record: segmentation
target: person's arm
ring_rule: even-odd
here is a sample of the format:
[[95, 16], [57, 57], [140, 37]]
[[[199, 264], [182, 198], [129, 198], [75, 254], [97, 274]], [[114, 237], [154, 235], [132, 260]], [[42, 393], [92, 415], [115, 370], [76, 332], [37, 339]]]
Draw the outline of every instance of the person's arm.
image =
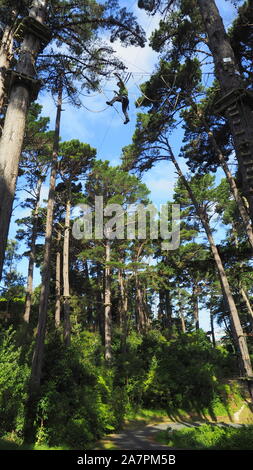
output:
[[117, 73], [113, 74], [116, 76], [121, 84], [121, 86], [125, 86], [125, 84], [121, 78]]
[[121, 86], [125, 87], [125, 85], [122, 79], [120, 77], [119, 80], [121, 84]]

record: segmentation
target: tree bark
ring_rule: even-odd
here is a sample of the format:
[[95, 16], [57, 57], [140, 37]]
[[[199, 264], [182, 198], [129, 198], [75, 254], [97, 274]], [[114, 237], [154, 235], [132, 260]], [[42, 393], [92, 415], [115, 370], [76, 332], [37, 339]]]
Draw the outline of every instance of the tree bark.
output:
[[216, 345], [215, 335], [214, 326], [214, 316], [211, 310], [210, 312], [210, 320], [211, 330], [212, 340], [213, 346], [215, 349]]
[[124, 324], [127, 316], [128, 306], [128, 300], [126, 290], [126, 281], [124, 277], [124, 272], [122, 268], [120, 268], [118, 272], [118, 278], [120, 289], [121, 309], [121, 318], [120, 325], [122, 328]]
[[65, 224], [64, 231], [63, 254], [63, 297], [64, 301], [63, 305], [64, 315], [64, 341], [66, 346], [70, 346], [71, 336], [70, 311], [70, 299], [69, 276], [69, 243], [70, 225], [71, 203], [70, 188], [66, 205]]
[[218, 145], [213, 133], [211, 130], [202, 114], [197, 111], [197, 115], [202, 121], [211, 143], [219, 160], [225, 174], [230, 187], [231, 192], [237, 204], [238, 210], [242, 219], [248, 238], [250, 244], [253, 250], [253, 233], [251, 221], [246, 207], [238, 189], [234, 178], [232, 175], [227, 163], [221, 150]]
[[191, 188], [183, 174], [168, 142], [167, 144], [170, 154], [170, 158], [174, 165], [184, 185], [195, 208], [197, 214], [200, 219], [207, 236], [219, 276], [220, 282], [224, 297], [230, 311], [231, 325], [234, 330], [237, 349], [241, 361], [243, 373], [247, 377], [253, 377], [253, 372], [246, 340], [241, 325], [238, 313], [230, 288], [227, 276], [216, 245], [214, 241], [209, 223], [206, 215], [199, 205]]
[[48, 305], [50, 282], [50, 259], [52, 239], [53, 218], [55, 201], [55, 188], [57, 168], [59, 145], [60, 125], [62, 102], [62, 85], [59, 86], [57, 109], [54, 140], [52, 164], [50, 179], [50, 184], [47, 211], [44, 255], [42, 271], [42, 277], [38, 324], [36, 342], [32, 361], [31, 384], [31, 391], [36, 394], [40, 387], [43, 360], [46, 325]]
[[[97, 325], [98, 327], [96, 320], [93, 315], [94, 304], [93, 299], [94, 301], [94, 293], [91, 284], [89, 272], [88, 261], [86, 260], [84, 264], [84, 272], [86, 283], [87, 306], [87, 319], [88, 325], [92, 325], [92, 330], [95, 332], [97, 329]], [[94, 310], [98, 312], [99, 309], [96, 309], [96, 306]]]
[[185, 320], [182, 308], [181, 306], [180, 311], [180, 315], [182, 330], [183, 333], [186, 333], [186, 329]]
[[126, 280], [124, 279], [123, 270], [121, 267], [118, 272], [118, 277], [120, 289], [121, 305], [121, 323], [122, 333], [121, 348], [122, 352], [126, 352], [126, 344], [128, 333], [129, 324], [128, 309], [128, 299], [126, 289]]
[[[253, 330], [253, 311], [247, 294], [243, 286], [240, 274], [240, 272], [239, 270], [238, 283], [239, 291], [246, 305], [248, 311], [251, 327]], [[238, 251], [239, 249], [239, 245], [238, 234], [236, 228], [236, 223], [232, 222], [232, 230], [235, 242], [236, 248]], [[243, 267], [243, 262], [241, 262], [240, 265], [240, 269], [244, 268]]]
[[171, 296], [168, 290], [166, 288], [165, 293], [165, 329], [166, 327], [169, 331], [170, 333], [172, 330], [172, 322], [173, 324], [172, 317], [172, 307]]
[[32, 231], [30, 247], [30, 251], [28, 268], [27, 287], [25, 304], [24, 317], [24, 321], [29, 324], [31, 308], [31, 304], [33, 289], [33, 279], [35, 259], [35, 255], [36, 243], [38, 227], [38, 220], [40, 204], [40, 198], [42, 183], [42, 178], [39, 178], [37, 186], [36, 197], [33, 217], [32, 220]]
[[[12, 210], [18, 172], [19, 161], [23, 143], [27, 113], [30, 102], [30, 91], [21, 79], [20, 83], [15, 83], [10, 92], [10, 97], [5, 119], [0, 145], [0, 280], [1, 280], [6, 246]], [[33, 77], [35, 72], [34, 67], [34, 63], [38, 54], [41, 49], [41, 40], [32, 34], [28, 32], [24, 38], [21, 48], [20, 57], [17, 67], [17, 72]], [[46, 0], [34, 0], [28, 15], [33, 17], [38, 21], [44, 23]]]
[[146, 320], [146, 316], [143, 298], [143, 294], [140, 283], [138, 274], [136, 271], [135, 276], [136, 297], [136, 304], [137, 320], [136, 318], [137, 324], [137, 330], [142, 333], [146, 331], [147, 324]]
[[110, 244], [110, 240], [106, 238], [105, 245], [105, 259], [104, 282], [104, 330], [105, 352], [105, 360], [109, 362], [112, 358], [111, 341], [112, 343], [112, 334], [111, 327], [112, 329], [111, 308], [111, 269], [108, 264], [110, 261], [110, 253], [111, 249]]
[[[243, 183], [243, 187], [249, 203], [251, 219], [253, 222], [253, 138], [252, 115], [252, 108], [248, 100], [242, 98], [243, 90], [245, 93], [245, 85], [243, 79], [240, 74], [233, 50], [225, 30], [223, 22], [214, 0], [197, 0], [207, 35], [208, 42], [208, 46], [213, 56], [215, 67], [215, 72], [221, 88], [222, 95], [224, 99], [222, 104], [225, 115], [229, 123], [234, 142], [236, 154]], [[238, 91], [238, 96], [233, 103], [231, 102], [226, 105], [226, 94], [232, 91]]]
[[246, 304], [249, 315], [250, 322], [252, 330], [253, 330], [253, 310], [249, 300], [248, 295], [243, 287], [241, 287], [240, 292], [245, 303]]
[[193, 289], [192, 297], [193, 303], [193, 315], [195, 327], [196, 331], [199, 330], [199, 310], [198, 297], [200, 292], [199, 291], [199, 287], [197, 283], [198, 282], [194, 282]]
[[61, 318], [61, 243], [60, 245], [61, 237], [61, 231], [59, 226], [57, 233], [56, 244], [57, 248], [56, 255], [56, 269], [55, 290], [56, 299], [55, 306], [55, 324], [56, 328], [60, 328]]
[[12, 26], [6, 26], [6, 27], [2, 38], [0, 50], [0, 113], [2, 113], [5, 99], [5, 81], [6, 71], [9, 67], [12, 56], [13, 42], [13, 33]]
[[181, 322], [182, 330], [183, 333], [186, 333], [186, 327], [184, 314], [183, 309], [181, 297], [180, 291], [179, 293], [179, 299], [178, 304], [179, 310], [179, 314]]

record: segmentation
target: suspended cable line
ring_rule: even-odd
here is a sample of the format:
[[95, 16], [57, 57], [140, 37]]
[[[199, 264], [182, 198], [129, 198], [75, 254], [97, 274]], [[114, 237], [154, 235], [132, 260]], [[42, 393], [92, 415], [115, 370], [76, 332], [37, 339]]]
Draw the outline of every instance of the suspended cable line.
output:
[[83, 107], [90, 112], [97, 113], [99, 113], [104, 112], [107, 108], [108, 110], [108, 106], [107, 106], [101, 110], [93, 110], [89, 108], [82, 103]]

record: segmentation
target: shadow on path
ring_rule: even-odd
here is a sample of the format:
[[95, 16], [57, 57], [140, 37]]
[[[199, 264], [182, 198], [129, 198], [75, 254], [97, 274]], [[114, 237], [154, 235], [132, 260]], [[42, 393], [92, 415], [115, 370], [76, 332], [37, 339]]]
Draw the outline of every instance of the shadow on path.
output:
[[[165, 445], [160, 444], [155, 441], [155, 436], [159, 431], [163, 431], [169, 428], [172, 430], [179, 430], [188, 427], [197, 427], [205, 423], [203, 422], [187, 422], [189, 421], [173, 422], [169, 421], [158, 424], [143, 424], [138, 423], [135, 427], [122, 430], [120, 433], [108, 435], [106, 438], [100, 441], [96, 449], [125, 450], [167, 450], [172, 448]], [[215, 424], [217, 426], [230, 426], [225, 423]], [[240, 427], [240, 425], [231, 424], [235, 427]]]
[[163, 426], [163, 429], [167, 429], [169, 423], [164, 423], [161, 425], [143, 425], [140, 427], [133, 429], [126, 429], [117, 434], [113, 434], [108, 436], [104, 441], [101, 441], [102, 447], [105, 443], [105, 447], [110, 447], [110, 449], [131, 450], [163, 450], [168, 449], [168, 446], [159, 444], [155, 441], [154, 437], [161, 428], [158, 426]]

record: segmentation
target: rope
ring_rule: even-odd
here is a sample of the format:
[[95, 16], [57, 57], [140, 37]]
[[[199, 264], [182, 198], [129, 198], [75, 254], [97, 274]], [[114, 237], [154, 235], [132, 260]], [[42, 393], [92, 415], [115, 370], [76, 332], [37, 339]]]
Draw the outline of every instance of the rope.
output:
[[[161, 74], [161, 78], [167, 87], [172, 91], [174, 87], [176, 82], [176, 76], [177, 78], [176, 74], [174, 78], [173, 86], [171, 87], [167, 84], [163, 76]], [[173, 107], [173, 109], [174, 111], [176, 107], [179, 99], [180, 93], [180, 91], [177, 95], [177, 97]]]
[[[149, 73], [129, 72], [126, 76], [124, 83], [127, 83], [132, 76], [134, 79], [134, 75], [142, 75], [140, 76], [149, 75], [149, 76], [154, 74], [153, 73]], [[161, 79], [164, 83], [168, 89], [172, 91], [176, 83], [177, 75], [178, 74], [169, 74], [174, 77], [172, 87], [167, 83], [162, 75], [160, 75]], [[151, 102], [156, 103], [160, 102], [160, 100], [155, 100], [148, 97], [141, 89], [138, 84], [134, 81], [135, 86], [136, 86], [141, 93], [147, 100]], [[93, 110], [84, 105], [83, 106], [84, 108], [90, 112], [96, 113], [100, 113], [105, 111], [107, 110], [109, 106], [106, 107], [100, 110]], [[105, 93], [103, 89], [98, 87], [98, 89], [97, 87], [99, 93], [104, 95], [106, 99], [106, 101], [110, 101], [108, 97]], [[114, 105], [113, 103], [112, 106], [124, 123], [124, 120], [121, 114]], [[179, 92], [177, 95], [176, 101], [173, 107], [175, 109], [177, 105], [180, 94]], [[209, 77], [213, 73], [207, 72], [202, 75], [207, 75], [207, 79], [206, 82], [208, 81]], [[89, 97], [93, 97], [97, 96], [97, 94], [93, 95], [88, 95], [88, 96], [81, 93], [83, 97], [84, 96]], [[141, 98], [142, 97], [138, 98], [138, 102], [140, 101], [137, 106], [141, 106], [141, 102], [142, 102]], [[165, 101], [169, 100], [169, 96]], [[106, 91], [110, 91], [112, 90], [108, 90]]]
[[108, 109], [109, 106], [106, 107], [101, 110], [92, 110], [87, 107], [86, 106], [82, 104], [84, 108], [90, 112], [96, 113], [100, 113], [106, 111], [104, 110]]
[[158, 102], [161, 100], [154, 100], [146, 96], [146, 95], [136, 83], [135, 81], [134, 83], [136, 86], [140, 91], [144, 97], [148, 100], [152, 102]]
[[174, 87], [176, 83], [176, 80], [177, 76], [178, 75], [174, 74], [174, 79], [172, 87], [169, 86], [162, 75], [161, 76], [162, 81], [164, 82], [168, 89], [169, 88], [172, 90]]
[[[100, 88], [102, 89], [98, 88], [98, 91], [104, 95], [107, 101], [109, 101], [109, 99], [105, 93], [104, 92], [102, 88]], [[117, 113], [118, 113], [123, 122], [124, 122], [124, 120], [120, 113], [119, 113], [117, 109], [114, 105], [113, 103], [112, 106]], [[107, 109], [106, 107], [105, 109]]]
[[101, 155], [100, 154], [100, 151], [105, 140], [111, 127], [112, 122], [113, 118], [113, 115], [109, 123], [102, 139], [102, 140], [99, 145], [98, 148], [97, 152], [97, 156]]
[[[82, 103], [82, 106], [88, 111], [94, 113], [99, 113], [103, 112], [109, 108], [109, 106], [107, 106], [101, 110], [93, 110], [89, 108]], [[109, 101], [109, 99], [104, 92], [102, 88], [97, 87], [99, 93], [104, 95], [107, 101]], [[115, 111], [118, 113], [124, 123], [124, 120], [121, 115], [116, 108], [112, 105]], [[95, 96], [97, 96], [96, 94]]]

